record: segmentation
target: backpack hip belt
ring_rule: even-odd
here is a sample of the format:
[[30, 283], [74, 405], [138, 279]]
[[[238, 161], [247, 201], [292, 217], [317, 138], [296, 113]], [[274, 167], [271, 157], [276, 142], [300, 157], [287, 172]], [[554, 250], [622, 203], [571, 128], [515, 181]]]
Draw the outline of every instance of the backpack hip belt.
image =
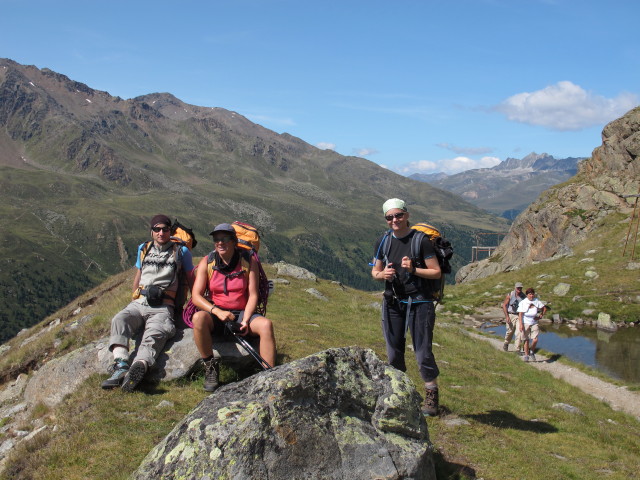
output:
[[[156, 287], [162, 289], [161, 297], [163, 305], [169, 304], [175, 306], [176, 291], [168, 291], [160, 287]], [[151, 287], [154, 287], [154, 285], [150, 285], [149, 287], [139, 286], [136, 290], [133, 295], [134, 301], [142, 296], [149, 298], [149, 294], [152, 292]], [[168, 299], [169, 302], [165, 303]]]

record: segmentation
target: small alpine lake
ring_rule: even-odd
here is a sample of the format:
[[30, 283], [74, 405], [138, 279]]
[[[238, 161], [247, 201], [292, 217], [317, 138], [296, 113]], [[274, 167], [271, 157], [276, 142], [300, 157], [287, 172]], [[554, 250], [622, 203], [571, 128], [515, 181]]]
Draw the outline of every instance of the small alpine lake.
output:
[[[540, 331], [537, 348], [559, 355], [564, 356], [571, 360], [591, 367], [618, 380], [636, 383], [640, 383], [640, 327], [629, 327], [621, 328], [614, 332], [608, 332], [591, 327], [577, 327], [565, 324], [540, 324]], [[503, 338], [506, 330], [504, 323], [486, 322], [479, 328], [484, 332]], [[512, 339], [512, 350], [514, 341]]]

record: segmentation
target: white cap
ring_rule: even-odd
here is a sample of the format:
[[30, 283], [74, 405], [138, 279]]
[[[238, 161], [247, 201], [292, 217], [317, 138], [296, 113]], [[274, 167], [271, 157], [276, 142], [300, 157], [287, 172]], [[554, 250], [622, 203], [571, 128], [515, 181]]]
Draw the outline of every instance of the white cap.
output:
[[388, 200], [383, 204], [383, 214], [385, 214], [390, 210], [395, 208], [400, 209], [404, 211], [407, 211], [406, 204], [403, 200], [397, 198], [393, 198]]

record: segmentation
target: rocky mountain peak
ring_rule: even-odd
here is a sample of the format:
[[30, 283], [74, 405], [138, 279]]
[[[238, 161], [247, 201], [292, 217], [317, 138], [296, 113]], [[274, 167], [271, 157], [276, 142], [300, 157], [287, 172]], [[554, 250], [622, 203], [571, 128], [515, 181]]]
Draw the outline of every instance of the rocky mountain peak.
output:
[[498, 165], [490, 168], [474, 169], [447, 176], [443, 174], [420, 175], [416, 174], [411, 177], [454, 193], [482, 208], [511, 220], [537, 198], [540, 193], [550, 187], [567, 180], [577, 172], [577, 165], [581, 158], [556, 159], [547, 153], [537, 154], [533, 152], [521, 159], [509, 157]]
[[509, 157], [492, 169], [504, 171], [511, 170], [520, 170], [527, 169], [532, 170], [536, 163], [542, 161], [555, 161], [555, 158], [547, 153], [539, 154], [533, 152], [520, 159]]

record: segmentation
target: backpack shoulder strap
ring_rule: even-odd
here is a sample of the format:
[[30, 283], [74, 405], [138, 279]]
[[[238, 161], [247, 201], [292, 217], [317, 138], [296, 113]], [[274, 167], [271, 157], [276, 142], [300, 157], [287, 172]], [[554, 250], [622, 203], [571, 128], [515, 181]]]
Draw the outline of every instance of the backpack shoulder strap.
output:
[[241, 268], [244, 271], [248, 274], [250, 270], [251, 264], [251, 260], [253, 256], [253, 250], [242, 250], [240, 253]]
[[391, 239], [392, 231], [388, 230], [384, 235], [381, 241], [380, 245], [379, 250], [381, 249], [383, 254], [383, 263], [386, 265], [388, 262], [388, 255], [390, 250], [391, 244], [390, 237]]
[[208, 283], [211, 279], [215, 268], [215, 258], [214, 251], [212, 251], [208, 254], [207, 259], [207, 273]]
[[180, 267], [181, 269], [182, 261], [182, 255], [183, 257], [182, 247], [185, 245], [184, 242], [173, 242], [172, 246], [173, 250], [174, 258], [179, 269]]
[[415, 265], [419, 263], [421, 266], [424, 262], [424, 259], [420, 257], [422, 239], [427, 235], [423, 232], [416, 229], [411, 240], [410, 253], [411, 251], [411, 257]]
[[145, 242], [140, 252], [140, 262], [142, 265], [142, 263], [148, 252], [153, 244], [153, 241], [149, 241]]
[[372, 267], [375, 266], [376, 261], [379, 257], [381, 250], [383, 254], [382, 262], [386, 264], [387, 262], [388, 253], [390, 248], [390, 244], [387, 240], [391, 233], [391, 230], [389, 230], [383, 234], [379, 243], [377, 251], [372, 260], [368, 265]]

